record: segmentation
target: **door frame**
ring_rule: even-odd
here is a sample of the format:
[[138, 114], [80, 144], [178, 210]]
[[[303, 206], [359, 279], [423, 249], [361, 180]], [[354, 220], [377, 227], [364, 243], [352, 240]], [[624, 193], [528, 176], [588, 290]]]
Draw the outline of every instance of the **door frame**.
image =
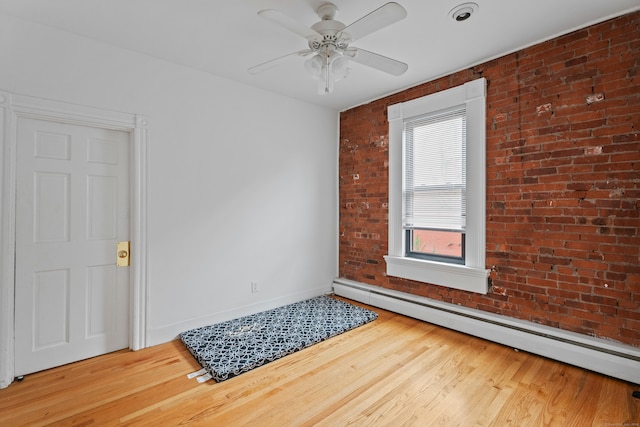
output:
[[15, 347], [14, 339], [15, 327], [14, 319], [15, 309], [15, 230], [17, 146], [16, 128], [18, 119], [23, 117], [124, 131], [130, 134], [130, 236], [131, 240], [130, 295], [129, 348], [134, 351], [147, 347], [148, 324], [147, 309], [147, 209], [146, 148], [147, 144], [148, 122], [144, 116], [101, 109], [22, 95], [0, 90], [0, 163], [2, 170], [0, 177], [0, 388], [6, 388], [14, 379]]

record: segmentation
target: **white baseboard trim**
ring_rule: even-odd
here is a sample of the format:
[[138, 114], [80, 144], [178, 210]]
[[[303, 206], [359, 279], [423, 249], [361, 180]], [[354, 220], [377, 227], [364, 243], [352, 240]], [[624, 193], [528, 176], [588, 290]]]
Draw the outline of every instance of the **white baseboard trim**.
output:
[[345, 279], [337, 278], [332, 282], [335, 294], [376, 307], [391, 311], [521, 350], [546, 357], [640, 385], [640, 348], [558, 329], [547, 326], [442, 302]]
[[220, 311], [213, 313], [158, 327], [149, 329], [147, 333], [148, 341], [148, 346], [153, 346], [175, 340], [179, 338], [179, 334], [188, 330], [221, 322], [257, 313], [285, 305], [290, 304], [332, 292], [331, 285], [328, 284], [324, 286], [307, 289], [303, 291], [284, 295], [274, 298], [252, 302], [246, 305], [227, 310]]

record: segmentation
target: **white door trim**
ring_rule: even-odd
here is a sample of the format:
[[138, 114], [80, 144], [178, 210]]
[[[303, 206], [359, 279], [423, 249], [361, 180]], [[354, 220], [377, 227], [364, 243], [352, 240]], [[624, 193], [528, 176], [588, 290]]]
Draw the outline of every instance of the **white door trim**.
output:
[[16, 162], [16, 126], [18, 118], [25, 117], [126, 131], [130, 134], [131, 220], [130, 229], [131, 239], [130, 296], [131, 318], [129, 347], [133, 350], [147, 347], [147, 286], [146, 282], [147, 210], [146, 151], [148, 121], [140, 115], [117, 112], [21, 95], [0, 90], [0, 163], [2, 170], [0, 177], [0, 380], [0, 388], [6, 387], [13, 381], [15, 353], [14, 340], [15, 240]]

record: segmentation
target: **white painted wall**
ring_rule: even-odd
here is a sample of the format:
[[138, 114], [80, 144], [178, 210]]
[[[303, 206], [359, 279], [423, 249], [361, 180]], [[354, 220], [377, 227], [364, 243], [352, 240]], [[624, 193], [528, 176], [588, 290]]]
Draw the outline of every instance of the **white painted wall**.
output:
[[[292, 302], [329, 291], [337, 270], [337, 171], [338, 113], [129, 51], [39, 25], [0, 15], [0, 89], [15, 93], [124, 112], [142, 114], [149, 120], [148, 159], [148, 345], [153, 345], [173, 339], [183, 330]], [[250, 281], [258, 280], [260, 292], [251, 294]]]

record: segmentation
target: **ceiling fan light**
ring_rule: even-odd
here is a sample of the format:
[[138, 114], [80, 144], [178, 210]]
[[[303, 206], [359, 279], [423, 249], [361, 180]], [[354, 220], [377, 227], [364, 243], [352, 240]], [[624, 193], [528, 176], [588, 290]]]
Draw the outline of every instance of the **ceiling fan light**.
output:
[[341, 80], [347, 77], [350, 71], [348, 67], [348, 60], [343, 55], [337, 54], [331, 63], [331, 71], [333, 74], [334, 80], [337, 81]]
[[305, 61], [305, 68], [310, 75], [315, 79], [319, 79], [322, 80], [321, 76], [322, 74], [324, 62], [320, 56], [321, 55], [314, 55], [313, 57]]

